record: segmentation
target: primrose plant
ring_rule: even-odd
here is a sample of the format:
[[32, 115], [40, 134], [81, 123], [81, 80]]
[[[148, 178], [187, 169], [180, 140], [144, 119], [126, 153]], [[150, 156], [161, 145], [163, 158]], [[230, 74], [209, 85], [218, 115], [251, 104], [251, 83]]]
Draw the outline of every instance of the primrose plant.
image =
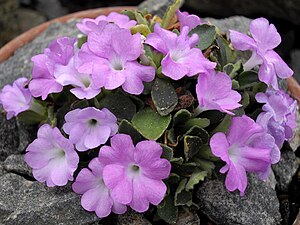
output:
[[[1, 90], [0, 99], [8, 120], [13, 117], [38, 127], [37, 138], [26, 148], [25, 161], [32, 169], [34, 178], [50, 187], [67, 185], [71, 180], [73, 191], [80, 195], [82, 207], [102, 218], [114, 213], [123, 214], [130, 208], [140, 213], [147, 212], [150, 218], [162, 219], [169, 223], [176, 223], [179, 206], [193, 210], [197, 208], [197, 201], [194, 192], [204, 179], [218, 179], [217, 167], [222, 174], [226, 173], [225, 186], [231, 192], [238, 190], [241, 196], [247, 194], [247, 173], [254, 173], [262, 180], [267, 180], [272, 166], [280, 160], [280, 150], [285, 142], [291, 139], [295, 127], [297, 104], [282, 88], [284, 80], [294, 73], [274, 50], [282, 41], [274, 25], [263, 18], [254, 19], [250, 25], [250, 35], [231, 30], [228, 37], [214, 26], [193, 15], [178, 10], [180, 2], [176, 1], [167, 11], [163, 18], [139, 11], [125, 11], [80, 21], [76, 27], [83, 33], [77, 37], [61, 37], [55, 40], [40, 54], [32, 57], [33, 67], [31, 79], [19, 78], [11, 85], [7, 85]], [[237, 51], [250, 51], [252, 55], [249, 59], [237, 57]]]

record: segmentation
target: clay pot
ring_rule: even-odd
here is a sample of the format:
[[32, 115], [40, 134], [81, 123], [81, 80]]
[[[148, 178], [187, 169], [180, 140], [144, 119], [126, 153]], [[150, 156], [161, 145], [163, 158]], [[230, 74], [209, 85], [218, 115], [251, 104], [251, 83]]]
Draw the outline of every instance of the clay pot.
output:
[[136, 7], [133, 7], [124, 6], [120, 7], [111, 7], [95, 9], [87, 10], [74, 13], [63, 16], [49, 21], [41, 24], [40, 25], [35, 27], [20, 35], [14, 39], [9, 42], [0, 49], [0, 63], [4, 61], [14, 54], [15, 51], [19, 48], [23, 46], [31, 41], [41, 33], [45, 30], [47, 29], [47, 27], [53, 23], [57, 22], [64, 23], [72, 19], [77, 18], [75, 19], [86, 18], [94, 18], [100, 15], [107, 15], [112, 12], [121, 12], [121, 11], [126, 9], [130, 10], [132, 9], [136, 9]]

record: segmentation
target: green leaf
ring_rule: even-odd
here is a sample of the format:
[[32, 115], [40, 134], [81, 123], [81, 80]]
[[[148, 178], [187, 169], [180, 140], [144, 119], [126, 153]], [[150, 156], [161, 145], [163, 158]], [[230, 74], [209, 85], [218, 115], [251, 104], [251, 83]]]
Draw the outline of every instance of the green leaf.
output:
[[192, 30], [190, 31], [189, 35], [196, 34], [199, 36], [199, 41], [196, 47], [201, 48], [199, 49], [204, 50], [211, 46], [216, 39], [217, 34], [216, 31], [216, 27], [212, 25], [204, 24], [196, 27]]
[[202, 139], [196, 136], [190, 136], [186, 135], [185, 137], [184, 135], [184, 154], [187, 161], [195, 155], [197, 154], [200, 148], [203, 144]]
[[252, 90], [254, 95], [255, 95], [260, 92], [265, 92], [267, 88], [267, 85], [264, 83], [260, 82], [255, 85], [254, 86]]
[[135, 11], [133, 10], [125, 10], [121, 11], [121, 14], [127, 15], [130, 19], [131, 20], [136, 20], [135, 13]]
[[200, 127], [196, 125], [196, 126], [191, 127], [185, 134], [185, 135], [192, 136], [196, 136], [200, 138], [203, 144], [207, 144], [209, 139], [209, 135], [207, 131]]
[[118, 132], [121, 133], [130, 135], [133, 140], [134, 144], [135, 144], [141, 141], [142, 139], [141, 135], [140, 134], [133, 126], [130, 122], [124, 119], [120, 122]]
[[179, 184], [177, 189], [176, 189], [174, 201], [175, 202], [175, 206], [181, 206], [186, 205], [191, 206], [192, 204], [192, 193], [187, 191], [186, 191], [185, 187], [186, 187], [187, 180], [186, 178], [182, 180], [181, 181]]
[[144, 24], [139, 24], [130, 28], [131, 33], [134, 34], [139, 33], [146, 37], [151, 33], [151, 32], [148, 26]]
[[221, 132], [226, 133], [228, 130], [231, 123], [231, 116], [227, 114], [220, 124], [212, 131], [211, 136], [216, 133], [219, 132]]
[[204, 159], [200, 159], [195, 157], [194, 156], [193, 161], [194, 159], [197, 165], [197, 168], [201, 169], [202, 171], [206, 171], [208, 176], [211, 177], [212, 171], [214, 170], [215, 166], [215, 164], [211, 161]]
[[214, 156], [212, 153], [211, 149], [209, 145], [202, 145], [197, 155], [197, 158], [203, 159], [211, 161], [216, 162], [220, 161], [220, 159]]
[[148, 26], [149, 24], [147, 20], [142, 13], [143, 12], [140, 12], [136, 10], [134, 13], [135, 13], [135, 17], [138, 24], [142, 24]]
[[174, 3], [169, 6], [162, 20], [162, 22], [161, 27], [163, 28], [167, 28], [172, 24], [170, 24], [172, 20], [175, 15], [177, 10], [180, 8], [181, 4], [181, 0], [175, 0]]
[[85, 35], [83, 36], [79, 38], [78, 37], [77, 47], [80, 49], [81, 48], [83, 44], [87, 42], [87, 35]]
[[237, 80], [233, 79], [232, 82], [232, 89], [239, 89], [240, 87], [239, 82]]
[[174, 157], [171, 161], [172, 165], [172, 167], [173, 171], [180, 175], [181, 176], [190, 176], [195, 170], [198, 166], [196, 162], [190, 162], [181, 164], [179, 163], [172, 163], [172, 162], [174, 159]]
[[174, 197], [170, 195], [169, 195], [164, 198], [164, 199], [157, 207], [157, 213], [159, 217], [168, 223], [176, 223], [178, 216], [178, 206], [177, 208], [174, 204]]
[[165, 116], [172, 112], [178, 103], [178, 97], [175, 90], [171, 84], [168, 81], [158, 78], [157, 77], [152, 88], [151, 95], [154, 104], [157, 110], [160, 115]]
[[230, 63], [226, 64], [223, 68], [223, 71], [231, 77], [232, 79], [236, 77], [243, 68], [243, 66], [241, 60], [240, 60], [235, 63], [236, 64]]
[[192, 118], [188, 120], [177, 129], [182, 129], [184, 133], [186, 132], [193, 127], [196, 126], [203, 128], [208, 127], [210, 124], [210, 120], [206, 118]]
[[21, 121], [28, 125], [31, 125], [38, 124], [43, 121], [47, 120], [47, 116], [46, 115], [42, 115], [31, 110], [27, 110], [27, 111], [22, 112], [18, 114], [17, 118]]
[[159, 145], [163, 148], [163, 152], [161, 156], [161, 157], [166, 159], [170, 161], [173, 157], [173, 149], [170, 147], [166, 145], [162, 144]]
[[184, 160], [183, 159], [182, 157], [176, 158], [173, 157], [170, 161], [170, 162], [175, 164], [182, 165]]
[[204, 181], [204, 180], [207, 175], [207, 171], [203, 171], [197, 170], [196, 171], [195, 170], [189, 179], [185, 187], [185, 190], [188, 191], [193, 190], [194, 186], [198, 184], [200, 181]]
[[237, 77], [237, 81], [238, 80], [240, 86], [239, 89], [242, 90], [246, 88], [251, 87], [255, 85], [259, 82], [258, 77], [258, 76], [257, 72], [253, 71], [246, 71], [242, 73]]
[[150, 140], [157, 140], [164, 132], [168, 127], [171, 121], [171, 115], [165, 116], [161, 116], [150, 108], [147, 108], [140, 111], [136, 114], [134, 116], [132, 119], [132, 123], [135, 128], [140, 132], [142, 136]]
[[192, 117], [192, 115], [189, 111], [185, 109], [182, 109], [178, 111], [178, 113], [177, 111], [173, 117], [173, 125], [176, 126], [176, 125], [181, 123], [184, 122]]
[[167, 179], [168, 183], [171, 184], [175, 184], [179, 182], [180, 180], [180, 176], [178, 174], [172, 173], [171, 173]]
[[101, 108], [106, 108], [110, 110], [119, 120], [125, 119], [129, 121], [132, 119], [136, 112], [136, 106], [129, 97], [117, 92], [118, 93], [111, 93], [109, 94], [99, 101], [99, 104]]
[[246, 91], [245, 91], [242, 96], [242, 101], [243, 109], [245, 109], [250, 103], [250, 97], [248, 92]]
[[217, 44], [219, 47], [220, 54], [218, 56], [218, 60], [221, 66], [222, 69], [226, 64], [231, 63], [233, 62], [236, 56], [234, 51], [229, 47], [229, 43], [221, 36], [217, 36], [216, 40]]

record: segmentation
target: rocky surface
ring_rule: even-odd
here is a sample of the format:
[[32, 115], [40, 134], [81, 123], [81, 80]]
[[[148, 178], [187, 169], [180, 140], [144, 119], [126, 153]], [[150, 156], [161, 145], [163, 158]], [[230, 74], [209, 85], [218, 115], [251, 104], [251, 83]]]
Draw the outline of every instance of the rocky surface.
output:
[[281, 217], [279, 210], [279, 202], [277, 198], [276, 193], [269, 185], [264, 182], [257, 179], [253, 174], [248, 177], [248, 186], [246, 190], [245, 196], [241, 197], [238, 192], [231, 193], [225, 188], [223, 180], [211, 180], [205, 181], [198, 191], [197, 195], [200, 201], [200, 207], [202, 212], [219, 225], [234, 225], [238, 224], [249, 225], [273, 225], [280, 224]]
[[14, 173], [19, 174], [28, 178], [28, 177], [33, 179], [31, 168], [25, 163], [24, 159], [24, 155], [11, 155], [7, 157], [3, 164], [3, 168], [6, 172], [10, 173]]
[[[224, 0], [206, 0], [202, 1], [196, 0], [187, 0], [185, 6], [187, 7], [196, 10], [200, 13], [203, 13], [219, 17], [225, 17], [233, 15], [237, 15], [254, 16], [261, 15], [279, 18], [283, 19], [288, 20], [292, 23], [300, 25], [300, 5], [298, 0], [263, 0], [265, 1], [257, 0], [236, 0], [226, 1], [226, 5], [224, 5]], [[158, 3], [161, 0], [157, 0]]]
[[200, 225], [200, 219], [196, 212], [185, 211], [184, 209], [183, 209], [179, 211], [177, 223], [175, 224], [180, 225]]
[[121, 215], [117, 215], [113, 224], [120, 225], [151, 225], [151, 223], [141, 214], [135, 212], [131, 210], [126, 213], [127, 214]]
[[[163, 17], [163, 16], [169, 5], [170, 5], [175, 1], [173, 0], [147, 0], [143, 2], [137, 7], [141, 10], [143, 10], [145, 9], [150, 13], [154, 15], [159, 15], [157, 16]], [[181, 2], [184, 3], [184, 0]]]
[[99, 220], [95, 215], [95, 214], [84, 211], [80, 204], [80, 199], [78, 195], [70, 191], [70, 187], [62, 188], [48, 188], [43, 184], [36, 182], [29, 181], [20, 176], [9, 173], [0, 177], [0, 217], [1, 225], [40, 225], [44, 224], [51, 225], [55, 225], [59, 224], [66, 225], [74, 225], [76, 220], [76, 224], [87, 225]]
[[79, 32], [75, 27], [76, 21], [71, 21], [63, 25], [59, 23], [52, 24], [48, 29], [30, 43], [21, 48], [15, 52], [14, 56], [9, 59], [3, 63], [0, 64], [0, 88], [2, 89], [3, 86], [8, 83], [12, 83], [16, 78], [23, 77], [31, 77], [31, 71], [32, 65], [30, 60], [32, 56], [41, 53], [45, 47], [47, 47], [50, 42], [55, 39], [62, 36], [70, 36], [75, 37]]
[[292, 149], [285, 147], [284, 146], [281, 152], [281, 157], [280, 162], [272, 166], [277, 182], [277, 186], [278, 190], [285, 192], [288, 192], [288, 187], [295, 173], [297, 172], [299, 165], [297, 161], [296, 156]]

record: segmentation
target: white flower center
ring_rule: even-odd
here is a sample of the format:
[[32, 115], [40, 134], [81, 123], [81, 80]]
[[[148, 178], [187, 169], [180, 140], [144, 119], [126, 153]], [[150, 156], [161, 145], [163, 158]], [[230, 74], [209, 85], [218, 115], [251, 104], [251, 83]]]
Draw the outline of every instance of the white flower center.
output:
[[170, 57], [176, 62], [180, 61], [180, 58], [181, 60], [184, 55], [184, 52], [181, 50], [174, 50], [170, 52]]
[[96, 119], [90, 119], [88, 122], [90, 126], [96, 126], [98, 122]]
[[124, 69], [123, 61], [119, 58], [115, 57], [110, 61], [112, 69], [119, 71], [125, 70]]

